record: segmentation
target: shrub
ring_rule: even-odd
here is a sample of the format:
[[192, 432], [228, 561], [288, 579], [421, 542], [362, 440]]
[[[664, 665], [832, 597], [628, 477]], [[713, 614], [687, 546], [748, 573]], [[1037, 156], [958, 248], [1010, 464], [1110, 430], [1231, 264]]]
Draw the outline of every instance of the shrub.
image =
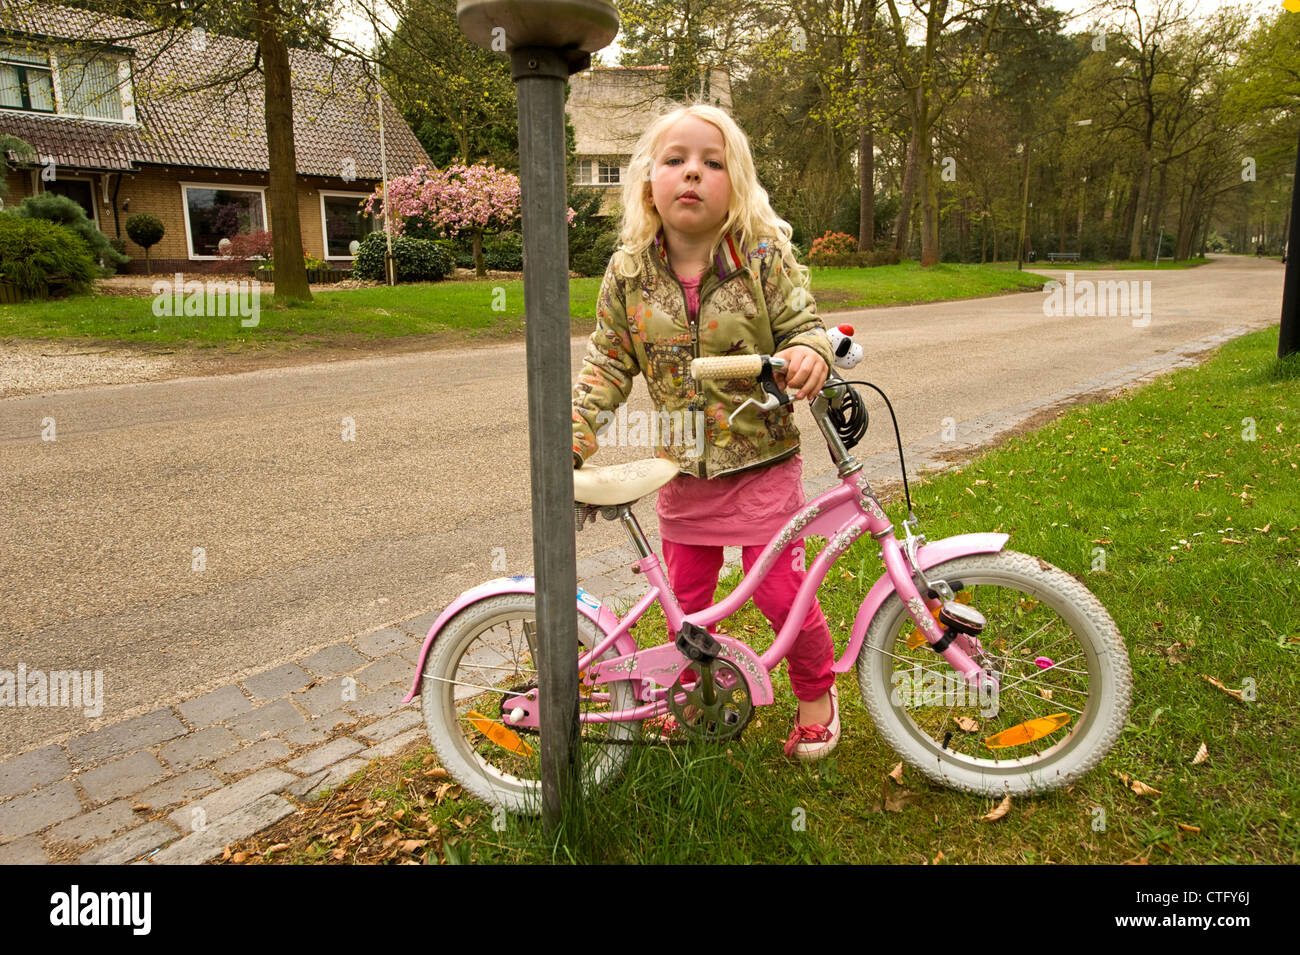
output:
[[13, 285], [27, 294], [40, 294], [44, 288], [52, 291], [83, 291], [89, 288], [98, 270], [82, 239], [70, 229], [39, 218], [28, 218], [12, 213], [1, 213], [0, 218], [0, 281]]
[[897, 265], [901, 260], [900, 252], [894, 249], [869, 252], [852, 252], [836, 254], [822, 254], [816, 257], [812, 264], [822, 268], [835, 267], [872, 267], [886, 265]]
[[[444, 246], [433, 240], [400, 235], [392, 237], [392, 245], [398, 281], [440, 281], [454, 269], [454, 260]], [[375, 232], [365, 238], [354, 261], [353, 272], [357, 278], [384, 281], [384, 258], [386, 243], [384, 233]]]
[[259, 230], [249, 233], [237, 233], [222, 241], [227, 243], [223, 257], [234, 262], [243, 262], [255, 258], [270, 260], [273, 253], [273, 236], [270, 230]]
[[570, 249], [571, 269], [585, 276], [602, 276], [619, 242], [617, 232], [606, 232], [597, 235], [594, 240], [584, 249]]
[[822, 237], [814, 239], [809, 255], [809, 260], [815, 262], [822, 258], [835, 256], [848, 255], [857, 252], [857, 240], [848, 234], [827, 231]]
[[505, 232], [498, 235], [485, 236], [483, 250], [486, 269], [504, 271], [522, 271], [523, 265], [522, 235], [517, 232]]
[[117, 271], [121, 272], [125, 272], [125, 265], [130, 262], [130, 257], [126, 251], [126, 242], [119, 238], [110, 238], [109, 243], [113, 249], [123, 256], [124, 261], [122, 265], [118, 266]]
[[93, 261], [97, 260], [104, 265], [104, 274], [110, 274], [129, 260], [111, 246], [108, 239], [85, 214], [81, 206], [68, 197], [51, 193], [43, 193], [26, 198], [13, 212], [25, 218], [46, 220], [65, 227], [75, 234], [85, 245]]
[[146, 271], [151, 274], [150, 248], [162, 239], [165, 234], [164, 224], [156, 216], [146, 213], [139, 213], [129, 218], [125, 224], [128, 237], [136, 244], [145, 249], [146, 257]]

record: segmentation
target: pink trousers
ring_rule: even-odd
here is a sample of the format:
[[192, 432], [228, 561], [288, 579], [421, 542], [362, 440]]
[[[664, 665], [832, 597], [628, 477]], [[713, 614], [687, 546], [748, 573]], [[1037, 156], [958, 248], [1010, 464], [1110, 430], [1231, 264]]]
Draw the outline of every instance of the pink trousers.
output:
[[[799, 700], [812, 702], [827, 693], [834, 681], [832, 667], [834, 651], [829, 629], [818, 602], [814, 599], [786, 659], [793, 691]], [[683, 612], [689, 614], [712, 606], [724, 555], [723, 546], [685, 544], [664, 539], [662, 546], [669, 581]], [[803, 539], [790, 546], [774, 564], [756, 590], [753, 599], [778, 635], [784, 623], [806, 573], [802, 563], [792, 557], [797, 546], [802, 553]], [[747, 574], [767, 545], [749, 545], [742, 548], [742, 567]]]

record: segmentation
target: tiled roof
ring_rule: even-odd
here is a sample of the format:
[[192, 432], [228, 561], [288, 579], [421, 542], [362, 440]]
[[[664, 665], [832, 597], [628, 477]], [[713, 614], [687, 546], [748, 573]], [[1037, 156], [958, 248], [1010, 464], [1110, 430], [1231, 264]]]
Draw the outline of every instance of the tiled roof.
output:
[[[48, 44], [61, 47], [65, 41], [105, 40], [132, 49], [132, 78], [138, 125], [77, 119], [0, 109], [0, 131], [14, 134], [62, 165], [115, 170], [151, 164], [259, 171], [269, 170], [261, 74], [252, 72], [236, 85], [191, 92], [175, 92], [253, 62], [257, 45], [250, 40], [218, 35], [148, 33], [147, 25], [84, 10], [26, 1], [8, 4], [4, 27], [13, 32], [54, 38]], [[291, 50], [296, 164], [299, 174], [339, 178], [351, 160], [357, 180], [380, 179], [379, 127], [373, 82], [366, 79], [358, 61], [340, 61], [312, 51]], [[415, 165], [432, 163], [386, 95], [383, 101], [385, 145], [389, 176], [405, 174]]]

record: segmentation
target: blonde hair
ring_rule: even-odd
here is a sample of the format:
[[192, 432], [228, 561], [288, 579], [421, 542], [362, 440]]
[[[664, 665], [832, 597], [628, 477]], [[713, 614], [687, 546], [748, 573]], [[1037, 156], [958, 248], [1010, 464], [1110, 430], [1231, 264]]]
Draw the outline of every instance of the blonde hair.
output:
[[[729, 175], [731, 192], [727, 216], [721, 224], [710, 248], [710, 259], [715, 257], [726, 235], [738, 231], [743, 249], [752, 250], [763, 238], [776, 239], [777, 251], [790, 248], [793, 227], [775, 213], [770, 203], [769, 194], [758, 181], [747, 136], [731, 116], [718, 107], [704, 103], [689, 103], [671, 107], [656, 118], [640, 137], [629, 161], [628, 175], [622, 190], [623, 215], [620, 230], [620, 245], [612, 256], [617, 273], [630, 278], [640, 273], [642, 254], [653, 242], [663, 221], [653, 203], [651, 180], [656, 156], [669, 129], [682, 118], [693, 116], [710, 123], [721, 132], [724, 142], [724, 165]], [[796, 282], [807, 287], [809, 270], [791, 257], [797, 274]]]

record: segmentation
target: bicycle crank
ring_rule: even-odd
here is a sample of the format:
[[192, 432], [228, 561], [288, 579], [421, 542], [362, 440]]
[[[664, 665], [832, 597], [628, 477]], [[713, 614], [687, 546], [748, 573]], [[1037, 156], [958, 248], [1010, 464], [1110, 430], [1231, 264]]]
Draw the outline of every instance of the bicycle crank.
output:
[[691, 663], [688, 672], [693, 672], [698, 676], [691, 684], [683, 684], [681, 675], [669, 689], [666, 698], [669, 712], [690, 737], [701, 740], [720, 741], [738, 738], [752, 716], [754, 708], [748, 685], [739, 668], [726, 659], [716, 658], [708, 662]]

